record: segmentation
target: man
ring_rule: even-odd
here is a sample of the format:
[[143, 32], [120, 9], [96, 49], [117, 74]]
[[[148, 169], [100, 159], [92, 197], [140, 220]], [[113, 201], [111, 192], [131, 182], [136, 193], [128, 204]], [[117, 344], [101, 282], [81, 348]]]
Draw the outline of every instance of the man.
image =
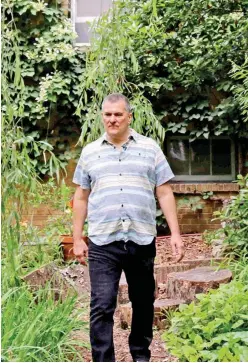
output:
[[[172, 250], [178, 261], [183, 257], [183, 245], [180, 235], [177, 218], [175, 201], [171, 188], [167, 182], [174, 176], [159, 146], [151, 139], [137, 133], [129, 127], [132, 117], [129, 101], [126, 97], [120, 94], [111, 94], [104, 99], [102, 107], [102, 119], [106, 133], [99, 139], [86, 146], [83, 150], [75, 172], [73, 182], [78, 185], [74, 199], [74, 253], [80, 263], [84, 263], [88, 254], [91, 290], [90, 335], [93, 361], [104, 362], [115, 361], [113, 338], [113, 316], [116, 306], [118, 287], [121, 274], [124, 269], [127, 280], [129, 295], [133, 311], [131, 331], [129, 338], [129, 345], [131, 354], [134, 361], [149, 361], [150, 357], [149, 346], [152, 340], [153, 307], [155, 286], [154, 277], [154, 269], [156, 225], [156, 204], [154, 194], [154, 189], [171, 231], [171, 244]], [[86, 245], [81, 239], [82, 231], [86, 216], [88, 220], [89, 251]]]

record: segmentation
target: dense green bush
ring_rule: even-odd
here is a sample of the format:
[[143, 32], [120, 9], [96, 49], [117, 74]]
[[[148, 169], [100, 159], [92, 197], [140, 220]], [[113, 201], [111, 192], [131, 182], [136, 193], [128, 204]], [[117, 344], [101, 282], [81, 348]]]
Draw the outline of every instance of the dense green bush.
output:
[[[237, 91], [246, 87], [242, 77], [232, 77], [230, 73], [234, 63], [237, 69], [244, 64], [248, 45], [248, 36], [247, 5], [245, 1], [202, 0], [188, 1], [147, 0], [141, 2], [137, 0], [115, 1], [115, 7], [109, 18], [105, 17], [98, 22], [95, 30], [97, 37], [93, 42], [82, 85], [83, 93], [79, 109], [85, 112], [90, 107], [83, 130], [83, 138], [91, 137], [88, 132], [98, 135], [101, 130], [96, 118], [102, 98], [110, 89], [123, 91], [132, 98], [136, 94], [142, 95], [152, 103], [154, 113], [168, 132], [183, 134], [189, 134], [191, 139], [213, 135], [229, 134], [247, 137], [247, 124], [244, 117], [245, 111], [241, 109], [240, 100], [235, 97]], [[145, 126], [150, 126], [150, 119], [133, 123], [144, 132], [158, 134], [159, 129], [156, 125], [148, 131]], [[91, 89], [93, 98], [88, 100], [85, 96], [86, 89]], [[134, 112], [145, 105], [136, 103], [134, 98], [133, 106]], [[143, 112], [142, 117], [150, 115]], [[139, 113], [134, 119], [139, 119]]]
[[[76, 154], [71, 152], [69, 141], [76, 141], [80, 134], [80, 123], [78, 118], [75, 114], [81, 92], [79, 86], [85, 69], [85, 52], [74, 47], [73, 42], [77, 34], [73, 31], [71, 22], [63, 11], [60, 0], [21, 1], [17, 0], [10, 1], [4, 0], [2, 4], [2, 30], [4, 49], [2, 56], [2, 65], [6, 69], [5, 76], [7, 80], [13, 107], [13, 115], [15, 122], [19, 121], [18, 114], [21, 110], [22, 116], [21, 125], [25, 133], [29, 138], [27, 150], [35, 164], [36, 169], [41, 175], [48, 174], [49, 166], [46, 161], [51, 155], [44, 153], [48, 143], [64, 166]], [[5, 115], [7, 106], [4, 97], [3, 98], [2, 110]], [[18, 42], [18, 46], [12, 46], [15, 38]], [[35, 140], [35, 148], [31, 142]]]
[[[22, 230], [22, 216], [27, 200], [37, 202], [48, 196], [37, 174], [34, 161], [30, 156], [30, 147], [35, 152], [41, 148], [45, 160], [49, 160], [47, 165], [51, 175], [55, 174], [59, 178], [59, 163], [52, 151], [52, 146], [45, 141], [40, 141], [25, 133], [22, 123], [25, 114], [22, 106], [25, 101], [26, 86], [21, 73], [19, 43], [18, 34], [14, 32], [7, 38], [3, 36], [2, 89], [2, 94], [4, 102], [4, 108], [2, 116], [2, 151], [1, 228], [1, 258], [2, 327], [1, 344], [3, 361], [72, 361], [82, 361], [82, 357], [75, 349], [76, 341], [72, 334], [77, 329], [82, 326], [79, 317], [80, 311], [76, 303], [75, 297], [69, 297], [62, 302], [53, 300], [54, 293], [51, 285], [42, 288], [35, 294], [23, 280], [22, 275], [40, 267], [44, 264], [53, 260], [58, 251], [58, 245], [41, 243], [36, 245], [36, 242], [40, 242], [40, 235], [37, 229]], [[41, 2], [24, 2], [16, 2], [17, 3], [35, 7], [42, 6]], [[9, 27], [14, 26], [14, 20], [9, 12]], [[66, 196], [66, 190], [62, 189], [60, 194]], [[30, 243], [30, 246], [23, 246], [25, 242]], [[17, 92], [12, 92], [15, 85]], [[9, 7], [14, 3], [8, 2]]]
[[231, 362], [248, 360], [248, 271], [248, 250], [247, 246], [248, 236], [248, 225], [247, 221], [248, 213], [248, 174], [245, 178], [238, 174], [238, 182], [241, 188], [239, 194], [231, 199], [221, 212], [215, 212], [222, 224], [222, 228], [214, 232], [214, 236], [224, 237], [223, 243], [225, 247], [225, 254], [232, 258], [228, 262], [228, 267], [232, 270], [234, 277], [234, 281], [226, 285], [222, 285], [219, 289], [210, 291], [207, 295], [197, 295], [197, 302], [192, 302], [189, 306], [181, 305], [179, 311], [174, 314], [169, 331], [164, 333], [163, 337], [170, 352], [176, 356], [182, 361], [206, 361], [221, 362], [226, 361]]
[[248, 261], [248, 243], [247, 245], [248, 237], [248, 174], [244, 177], [238, 174], [238, 182], [241, 188], [237, 196], [233, 196], [228, 204], [220, 211], [213, 212], [214, 214], [221, 221], [222, 227], [219, 231], [216, 231], [216, 234], [221, 233], [224, 237], [223, 243], [225, 247], [225, 253], [230, 256], [239, 257], [246, 257]]
[[[218, 290], [213, 290], [207, 295], [201, 294], [196, 296], [200, 302], [193, 302], [189, 305], [180, 305], [180, 312], [176, 312], [173, 317], [169, 331], [163, 334], [163, 338], [166, 342], [166, 346], [172, 354], [179, 358], [180, 361], [195, 362], [199, 361], [216, 362], [236, 362], [240, 361], [244, 362], [248, 360], [248, 286], [240, 281], [232, 281], [230, 284], [221, 286]], [[248, 275], [248, 270], [245, 274]]]

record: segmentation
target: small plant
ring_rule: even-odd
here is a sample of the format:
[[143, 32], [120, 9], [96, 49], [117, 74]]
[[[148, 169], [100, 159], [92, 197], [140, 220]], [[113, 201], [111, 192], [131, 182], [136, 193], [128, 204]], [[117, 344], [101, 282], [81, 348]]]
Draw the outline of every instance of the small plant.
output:
[[209, 230], [205, 230], [202, 235], [203, 241], [208, 244], [210, 245], [211, 244], [213, 240], [221, 238], [223, 238], [223, 232], [220, 230], [212, 230], [214, 231]]
[[201, 198], [197, 196], [192, 196], [194, 197], [185, 197], [182, 199], [178, 201], [178, 207], [185, 207], [189, 208], [193, 211], [201, 211], [203, 208], [203, 204], [201, 202]]
[[212, 196], [213, 198], [214, 193], [211, 191], [207, 191], [202, 193], [202, 197], [204, 200], [211, 199]]
[[170, 353], [178, 357], [180, 361], [194, 362], [203, 361], [221, 362], [248, 361], [248, 318], [247, 313], [248, 299], [247, 286], [239, 281], [232, 281], [230, 284], [221, 286], [218, 290], [213, 290], [207, 295], [201, 294], [197, 295], [198, 302], [193, 302], [189, 305], [180, 304], [179, 311], [175, 313], [172, 319], [172, 325], [168, 332], [165, 332], [162, 337], [166, 342], [166, 346], [170, 351]]
[[156, 225], [158, 226], [162, 226], [160, 227], [166, 228], [168, 225], [165, 218], [163, 213], [161, 209], [159, 207], [156, 211]]

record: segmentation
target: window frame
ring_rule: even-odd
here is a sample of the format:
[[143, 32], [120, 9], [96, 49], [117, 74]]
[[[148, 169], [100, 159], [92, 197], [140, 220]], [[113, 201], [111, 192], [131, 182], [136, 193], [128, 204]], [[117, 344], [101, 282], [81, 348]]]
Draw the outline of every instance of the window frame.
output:
[[[226, 139], [231, 141], [231, 174], [225, 175], [222, 174], [216, 175], [207, 174], [203, 175], [189, 175], [185, 174], [177, 175], [176, 174], [172, 181], [189, 182], [231, 182], [236, 179], [235, 166], [235, 144], [233, 139], [227, 136], [212, 136], [207, 139], [203, 137], [197, 139], [210, 140], [210, 172], [212, 172], [212, 162], [213, 158], [212, 149], [212, 144], [211, 140], [215, 139], [220, 140]], [[171, 135], [166, 138], [166, 147], [167, 157], [169, 161], [169, 140], [188, 140], [191, 138], [188, 136], [181, 136], [177, 135], [175, 136]], [[191, 170], [191, 148], [189, 148], [189, 173]]]
[[[77, 0], [71, 0], [70, 6], [71, 16], [71, 20], [73, 27], [73, 29], [76, 33], [76, 20], [81, 19], [81, 20], [83, 19], [85, 20], [78, 23], [85, 23], [92, 22], [99, 19], [101, 15], [100, 13], [99, 16], [89, 16], [77, 17]], [[82, 42], [84, 43], [77, 42], [75, 39], [74, 44], [74, 46], [79, 47], [84, 47], [88, 48], [92, 45], [91, 44], [90, 42]], [[114, 1], [116, 0], [112, 0], [112, 4]]]

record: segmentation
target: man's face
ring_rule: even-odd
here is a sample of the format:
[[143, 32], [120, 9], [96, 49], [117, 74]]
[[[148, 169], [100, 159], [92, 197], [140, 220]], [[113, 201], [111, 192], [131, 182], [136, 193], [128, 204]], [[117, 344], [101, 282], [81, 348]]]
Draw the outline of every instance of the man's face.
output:
[[103, 107], [102, 116], [102, 118], [105, 130], [107, 134], [111, 137], [125, 137], [128, 131], [129, 126], [131, 122], [131, 113], [129, 113], [126, 109], [126, 105], [124, 101], [120, 100], [121, 101], [113, 102], [106, 102]]

